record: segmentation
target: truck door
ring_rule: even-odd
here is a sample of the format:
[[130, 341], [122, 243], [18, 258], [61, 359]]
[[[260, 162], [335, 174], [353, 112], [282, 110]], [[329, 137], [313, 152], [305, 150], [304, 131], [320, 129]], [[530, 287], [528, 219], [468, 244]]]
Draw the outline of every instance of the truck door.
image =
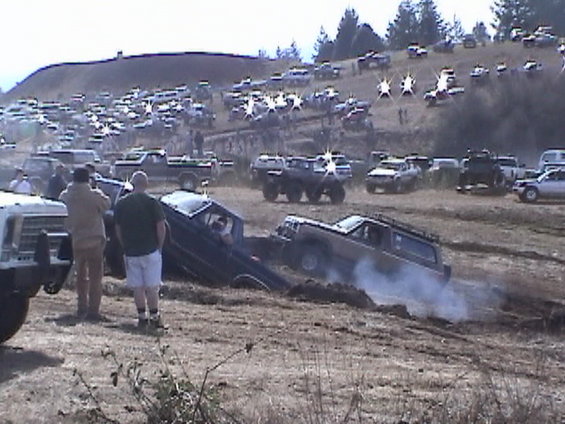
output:
[[160, 178], [164, 177], [166, 173], [167, 163], [167, 156], [159, 152], [153, 153], [148, 153], [145, 158], [141, 166], [141, 170], [147, 173], [150, 178]]

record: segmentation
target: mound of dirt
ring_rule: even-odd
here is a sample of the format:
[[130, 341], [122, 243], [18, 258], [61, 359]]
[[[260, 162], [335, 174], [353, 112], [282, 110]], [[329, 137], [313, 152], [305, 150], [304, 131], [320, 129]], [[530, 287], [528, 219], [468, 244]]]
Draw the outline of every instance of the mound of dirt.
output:
[[215, 85], [224, 85], [251, 75], [256, 78], [263, 76], [269, 71], [269, 60], [248, 56], [192, 52], [176, 53], [149, 54], [134, 56], [125, 56], [102, 61], [79, 63], [65, 63], [50, 65], [34, 72], [6, 94], [5, 100], [34, 96], [41, 100], [48, 100], [69, 98], [74, 92], [93, 93], [106, 90], [115, 93], [122, 93], [135, 86], [146, 88], [170, 88], [183, 84], [193, 84], [204, 78]]
[[302, 301], [309, 301], [321, 303], [342, 303], [362, 309], [375, 309], [376, 306], [372, 300], [365, 292], [350, 285], [337, 283], [329, 284], [324, 284], [310, 279], [302, 283], [294, 285], [287, 293], [288, 296]]

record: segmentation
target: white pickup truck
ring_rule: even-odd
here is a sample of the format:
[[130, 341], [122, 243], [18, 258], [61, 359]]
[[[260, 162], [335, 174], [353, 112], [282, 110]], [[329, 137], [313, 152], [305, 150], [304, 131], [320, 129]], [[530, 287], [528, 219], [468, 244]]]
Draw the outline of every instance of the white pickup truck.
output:
[[422, 179], [422, 172], [419, 167], [409, 163], [405, 159], [397, 158], [389, 158], [381, 161], [379, 165], [368, 173], [366, 179], [366, 189], [368, 193], [374, 193], [377, 188], [383, 189], [385, 192], [394, 193], [400, 193], [415, 189], [418, 187]]
[[513, 156], [498, 156], [497, 161], [504, 174], [505, 180], [508, 187], [512, 187], [512, 186], [516, 180], [526, 178], [528, 171], [524, 164], [519, 164], [518, 159]]
[[48, 294], [55, 294], [61, 289], [69, 273], [72, 262], [72, 255], [69, 236], [63, 225], [68, 211], [63, 203], [44, 199], [40, 197], [0, 191], [0, 232], [3, 236], [0, 253], [0, 343], [6, 341], [16, 333], [25, 321], [29, 306], [29, 299], [35, 296], [42, 287]]

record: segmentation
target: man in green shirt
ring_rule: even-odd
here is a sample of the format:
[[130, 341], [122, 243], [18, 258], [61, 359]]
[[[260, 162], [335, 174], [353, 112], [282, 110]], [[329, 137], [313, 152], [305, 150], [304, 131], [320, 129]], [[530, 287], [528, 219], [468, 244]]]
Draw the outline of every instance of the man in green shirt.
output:
[[[146, 193], [148, 185], [148, 177], [144, 172], [138, 171], [133, 174], [131, 181], [134, 191], [118, 201], [114, 213], [117, 235], [123, 247], [125, 258], [127, 285], [133, 289], [134, 299], [138, 314], [138, 326], [143, 327], [148, 324], [156, 328], [163, 327], [159, 313], [159, 290], [161, 283], [162, 260], [161, 252], [165, 238], [166, 230], [164, 214], [161, 205], [157, 200]], [[149, 321], [146, 314], [146, 306], [149, 310]]]

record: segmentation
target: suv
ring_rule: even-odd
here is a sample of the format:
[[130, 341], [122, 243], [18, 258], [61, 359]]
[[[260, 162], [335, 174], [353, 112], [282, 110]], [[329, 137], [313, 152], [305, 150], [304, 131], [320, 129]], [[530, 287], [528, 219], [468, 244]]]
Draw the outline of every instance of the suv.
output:
[[483, 189], [489, 191], [493, 194], [506, 194], [506, 181], [505, 176], [497, 157], [486, 150], [481, 151], [468, 151], [467, 156], [462, 160], [458, 186], [457, 191], [461, 193], [475, 191], [482, 188]]
[[447, 282], [451, 275], [451, 267], [443, 263], [438, 237], [409, 225], [380, 214], [373, 217], [349, 216], [332, 225], [296, 216], [287, 216], [272, 236], [273, 240], [280, 245], [283, 261], [307, 274], [325, 276], [335, 272], [351, 276], [357, 264], [362, 260], [368, 260], [378, 273], [392, 277], [408, 269], [414, 270], [421, 276], [427, 275], [436, 280]]
[[29, 299], [35, 296], [42, 286], [48, 294], [56, 294], [65, 282], [72, 263], [72, 254], [68, 235], [64, 228], [64, 221], [67, 215], [65, 204], [33, 196], [0, 192], [0, 232], [2, 239], [0, 258], [0, 343], [6, 341], [16, 333], [25, 321], [29, 306]]
[[405, 192], [411, 189], [417, 188], [422, 178], [422, 172], [420, 168], [410, 163], [405, 159], [401, 159], [391, 158], [382, 160], [379, 165], [368, 173], [366, 179], [366, 189], [368, 193], [374, 193], [377, 188], [384, 189], [385, 192], [398, 193]]
[[565, 168], [553, 169], [546, 172], [536, 179], [531, 179], [517, 180], [513, 186], [513, 190], [519, 197], [520, 201], [532, 203], [535, 202], [540, 198], [548, 198], [565, 199]]
[[315, 203], [319, 202], [322, 195], [328, 195], [332, 204], [342, 204], [345, 198], [345, 191], [343, 183], [347, 176], [342, 176], [338, 171], [338, 166], [333, 160], [325, 162], [316, 158], [294, 157], [286, 159], [285, 167], [277, 171], [269, 171], [267, 180], [263, 183], [263, 195], [265, 199], [272, 202], [276, 200], [279, 194], [285, 194], [289, 202], [296, 203], [300, 201], [304, 192], [305, 192], [310, 202]]
[[370, 51], [357, 59], [357, 63], [359, 71], [369, 69], [373, 64], [376, 69], [381, 69], [385, 70], [391, 67], [391, 56], [386, 53], [381, 53]]
[[462, 43], [464, 48], [476, 48], [477, 46], [477, 41], [476, 37], [472, 34], [467, 34], [463, 37], [463, 41]]
[[341, 66], [333, 65], [329, 62], [325, 62], [314, 68], [314, 78], [318, 80], [336, 79], [340, 79]]

